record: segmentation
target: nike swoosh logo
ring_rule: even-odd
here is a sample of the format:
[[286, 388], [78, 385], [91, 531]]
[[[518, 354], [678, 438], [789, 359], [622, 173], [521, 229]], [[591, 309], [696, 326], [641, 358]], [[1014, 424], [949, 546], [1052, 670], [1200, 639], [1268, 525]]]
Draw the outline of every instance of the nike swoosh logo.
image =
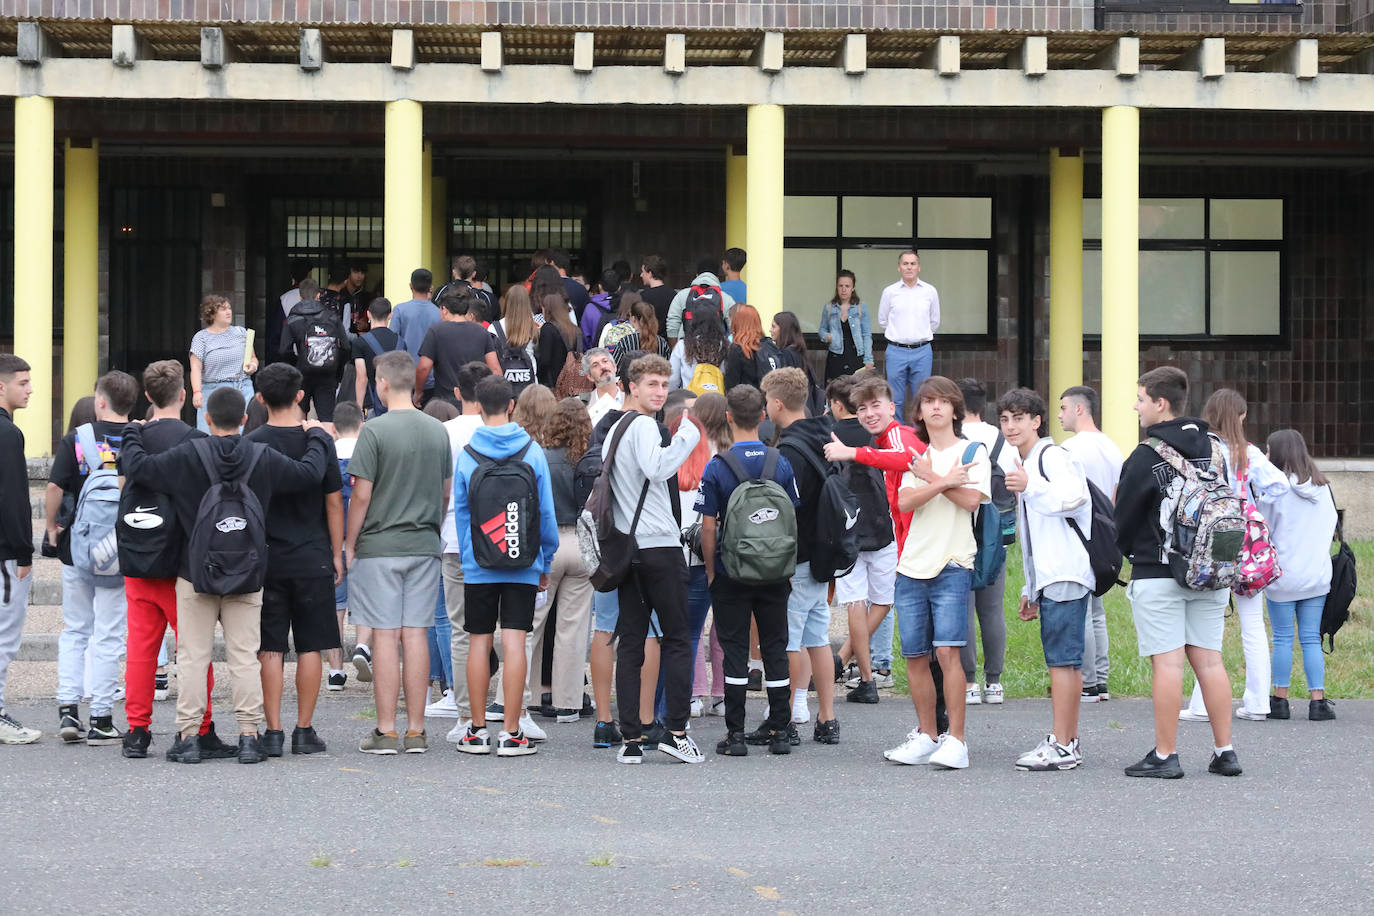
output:
[[132, 511], [139, 513], [155, 512], [158, 507], [156, 506], [148, 507], [136, 506]]
[[859, 516], [857, 512], [851, 516], [846, 510], [846, 523], [845, 528], [847, 530], [853, 527], [857, 522]]

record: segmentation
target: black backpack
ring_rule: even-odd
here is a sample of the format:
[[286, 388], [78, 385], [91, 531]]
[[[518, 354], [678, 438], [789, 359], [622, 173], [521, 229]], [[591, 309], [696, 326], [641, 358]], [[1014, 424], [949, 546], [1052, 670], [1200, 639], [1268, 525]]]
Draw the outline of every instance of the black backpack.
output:
[[208, 437], [194, 440], [193, 446], [211, 483], [201, 500], [189, 536], [187, 551], [192, 584], [197, 593], [220, 596], [250, 594], [263, 588], [267, 566], [266, 528], [263, 507], [247, 483], [267, 446], [256, 443], [246, 443], [238, 447], [250, 451], [234, 479], [226, 479], [218, 470], [213, 448]]
[[[1339, 544], [1338, 552], [1331, 557], [1332, 571], [1331, 585], [1325, 602], [1320, 625], [1320, 636], [1326, 637], [1330, 651], [1334, 651], [1334, 636], [1349, 618], [1349, 608], [1356, 594], [1358, 581], [1356, 559], [1351, 549], [1343, 538], [1343, 510], [1337, 509], [1337, 524], [1335, 537]], [[1332, 498], [1334, 506], [1334, 492]]]
[[1006, 441], [999, 431], [990, 455], [990, 485], [991, 501], [1000, 514], [1000, 521], [1004, 546], [1009, 546], [1015, 542], [1017, 518], [1017, 496], [1007, 488], [1005, 472], [998, 463], [1001, 451], [1006, 445]]
[[793, 361], [776, 346], [770, 338], [762, 338], [759, 343], [754, 356], [759, 382], [772, 370], [795, 365]]
[[843, 473], [848, 487], [858, 501], [861, 512], [857, 533], [860, 552], [879, 550], [892, 543], [895, 538], [885, 483], [882, 472], [876, 468], [866, 466], [855, 461], [844, 463]]
[[687, 291], [682, 314], [682, 322], [684, 330], [696, 314], [703, 314], [712, 310], [723, 322], [724, 310], [724, 294], [719, 286], [711, 285], [693, 285]]
[[[380, 399], [376, 387], [374, 370], [373, 377], [367, 382], [366, 391], [371, 403], [374, 416], [379, 416], [387, 412], [387, 407]], [[372, 353], [374, 360], [389, 350], [384, 350], [374, 331], [369, 330], [358, 337]], [[398, 335], [392, 350], [402, 349], [401, 341]]]
[[524, 459], [532, 444], [532, 440], [517, 452], [505, 458], [495, 459], [479, 453], [470, 445], [463, 450], [478, 463], [468, 482], [470, 528], [474, 559], [483, 569], [526, 569], [533, 564], [540, 548], [540, 508], [538, 484], [534, 470]]
[[514, 398], [518, 396], [524, 389], [535, 382], [535, 365], [530, 346], [519, 348], [512, 348], [509, 344], [503, 326], [496, 320], [491, 326], [497, 340], [496, 354], [505, 378], [511, 384]]
[[[1067, 518], [1068, 524], [1085, 548], [1095, 580], [1093, 594], [1097, 597], [1102, 597], [1115, 585], [1126, 585], [1119, 579], [1123, 565], [1123, 557], [1117, 545], [1117, 531], [1113, 501], [1088, 479], [1087, 483], [1092, 505], [1090, 537], [1084, 535], [1076, 520]], [[1048, 481], [1044, 466], [1044, 455], [1048, 448], [1041, 450], [1038, 463], [1041, 476]]]
[[315, 314], [305, 315], [296, 320], [302, 331], [302, 337], [297, 343], [297, 368], [306, 376], [328, 375], [336, 372], [340, 362], [340, 352], [339, 340], [342, 335], [342, 326], [339, 318], [332, 309], [326, 308]]
[[[859, 501], [851, 490], [841, 469], [835, 464], [825, 465], [818, 459], [810, 448], [797, 437], [790, 437], [795, 440], [796, 450], [821, 478], [822, 484], [817, 500], [812, 550], [810, 560], [810, 575], [816, 582], [830, 582], [849, 573], [857, 562], [860, 551], [859, 525], [861, 514]], [[787, 442], [789, 437], [784, 436], [781, 442]]]
[[[177, 576], [181, 551], [184, 540], [170, 496], [126, 478], [120, 497], [116, 532], [120, 569], [124, 576], [135, 578], [170, 578]], [[188, 428], [178, 444], [194, 436], [195, 428]]]

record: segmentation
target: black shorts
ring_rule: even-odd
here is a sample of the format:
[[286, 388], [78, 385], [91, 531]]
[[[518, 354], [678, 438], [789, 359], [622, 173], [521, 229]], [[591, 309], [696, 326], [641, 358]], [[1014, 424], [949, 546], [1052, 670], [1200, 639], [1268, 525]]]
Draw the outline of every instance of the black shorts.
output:
[[261, 617], [260, 652], [288, 652], [288, 630], [297, 654], [341, 648], [341, 640], [335, 608], [334, 581], [330, 576], [316, 577], [268, 579], [264, 585]]
[[531, 631], [533, 623], [537, 586], [512, 583], [465, 583], [464, 588], [464, 629], [467, 633], [482, 635], [494, 633], [498, 623], [504, 629]]

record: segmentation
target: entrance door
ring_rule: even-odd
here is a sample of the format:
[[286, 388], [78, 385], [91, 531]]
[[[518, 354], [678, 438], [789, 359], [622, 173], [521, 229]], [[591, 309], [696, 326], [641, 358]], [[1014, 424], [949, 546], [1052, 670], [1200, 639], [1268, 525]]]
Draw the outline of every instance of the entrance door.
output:
[[[451, 233], [449, 247], [451, 254], [470, 254], [488, 271], [487, 282], [499, 292], [516, 282], [523, 282], [530, 274], [530, 257], [534, 251], [545, 248], [569, 251], [574, 271], [593, 271], [599, 267], [600, 252], [587, 202], [542, 200], [482, 200], [464, 199], [450, 202]], [[589, 282], [597, 278], [593, 275], [583, 274]]]

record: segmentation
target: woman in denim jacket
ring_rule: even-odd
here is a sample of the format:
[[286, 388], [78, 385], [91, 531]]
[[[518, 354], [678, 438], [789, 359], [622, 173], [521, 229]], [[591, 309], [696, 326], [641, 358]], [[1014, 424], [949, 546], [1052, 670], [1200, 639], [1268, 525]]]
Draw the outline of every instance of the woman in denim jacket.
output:
[[868, 311], [855, 291], [855, 274], [845, 269], [838, 272], [834, 298], [824, 306], [819, 325], [818, 335], [820, 342], [828, 345], [828, 351], [825, 376], [827, 383], [837, 377], [854, 373], [861, 368], [873, 368], [872, 338]]

